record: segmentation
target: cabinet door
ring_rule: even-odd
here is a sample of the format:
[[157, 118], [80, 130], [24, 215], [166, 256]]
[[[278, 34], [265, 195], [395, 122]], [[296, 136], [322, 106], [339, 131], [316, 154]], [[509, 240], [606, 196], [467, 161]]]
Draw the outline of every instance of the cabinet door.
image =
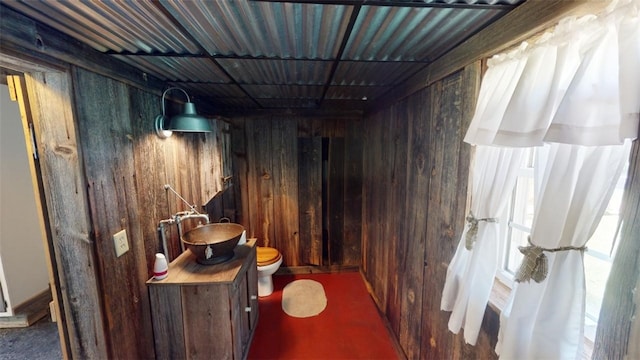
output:
[[247, 290], [246, 272], [239, 274], [239, 279], [234, 286], [234, 291], [232, 299], [232, 322], [234, 358], [237, 359], [243, 359], [244, 355], [248, 348], [249, 320], [249, 312]]
[[182, 307], [185, 344], [187, 359], [233, 359], [233, 345], [232, 333], [228, 330], [232, 327], [229, 316], [232, 311], [229, 301], [230, 296], [227, 284], [209, 284], [205, 285], [182, 286]]
[[247, 273], [247, 286], [249, 298], [249, 305], [251, 309], [249, 319], [249, 323], [250, 333], [254, 330], [257, 324], [259, 310], [258, 305], [258, 281], [256, 259], [256, 254], [254, 250], [251, 256], [249, 269]]

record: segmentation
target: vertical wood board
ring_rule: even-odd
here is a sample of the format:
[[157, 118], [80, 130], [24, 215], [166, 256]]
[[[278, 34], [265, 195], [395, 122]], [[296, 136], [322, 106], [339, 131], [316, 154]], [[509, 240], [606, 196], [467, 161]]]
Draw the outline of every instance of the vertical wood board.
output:
[[184, 322], [182, 312], [173, 310], [182, 308], [181, 297], [181, 290], [179, 286], [169, 286], [162, 288], [151, 286], [149, 289], [149, 293], [151, 308], [157, 309], [153, 314], [152, 319], [154, 334], [154, 339], [156, 358], [160, 360], [182, 359], [186, 357], [184, 350], [185, 346]]
[[299, 219], [300, 227], [299, 231], [300, 251], [300, 259], [302, 264], [318, 265], [322, 265], [322, 150], [322, 139], [319, 137], [299, 137], [299, 190]]
[[272, 149], [272, 165], [273, 205], [274, 243], [276, 248], [282, 253], [284, 266], [295, 266], [300, 265], [299, 258], [299, 220], [298, 197], [298, 160], [297, 121], [285, 119], [272, 119], [272, 139], [271, 143]]
[[328, 232], [329, 252], [328, 257], [329, 261], [329, 265], [345, 263], [344, 252], [344, 247], [348, 246], [344, 240], [344, 218], [345, 214], [344, 203], [344, 169], [345, 145], [344, 138], [330, 138], [329, 143], [328, 168], [328, 184], [327, 188], [328, 196], [328, 203], [326, 207], [328, 210]]
[[[188, 359], [211, 359], [212, 355], [217, 359], [233, 359], [233, 353], [232, 346], [233, 342], [230, 322], [231, 309], [229, 287], [225, 285], [218, 286], [208, 285], [181, 286], [183, 320], [185, 329], [184, 334]], [[210, 301], [203, 301], [203, 299], [210, 299]]]
[[403, 275], [400, 287], [402, 296], [400, 304], [402, 314], [399, 337], [400, 343], [409, 359], [421, 358], [422, 314], [422, 298], [424, 282], [423, 273], [426, 242], [426, 231], [429, 214], [428, 209], [429, 183], [431, 166], [429, 156], [430, 126], [431, 90], [427, 89], [410, 98], [408, 103], [409, 111], [408, 157], [407, 174], [406, 208], [405, 213], [406, 239], [400, 252], [403, 256], [402, 263], [400, 270]]
[[358, 120], [353, 120], [346, 124], [345, 142], [344, 197], [344, 229], [343, 260], [342, 264], [347, 265], [361, 265], [362, 241], [362, 203], [363, 199], [362, 195], [363, 179], [363, 145], [361, 130], [362, 126], [362, 121]]
[[[153, 352], [147, 293], [144, 283], [148, 274], [145, 267], [137, 266], [146, 260], [144, 241], [141, 230], [136, 191], [134, 157], [128, 88], [123, 84], [76, 68], [74, 72], [77, 89], [85, 89], [82, 94], [77, 94], [77, 105], [81, 138], [87, 179], [89, 186], [88, 190], [97, 257], [100, 265], [104, 309], [109, 329], [120, 329], [110, 332], [110, 355], [119, 358], [134, 355], [142, 356]], [[116, 257], [112, 235], [123, 229], [127, 231], [129, 251], [120, 257]], [[130, 321], [133, 316], [138, 321]], [[139, 301], [130, 301], [133, 297]], [[113, 106], [114, 102], [120, 106]]]
[[71, 356], [79, 358], [94, 358], [107, 356], [107, 351], [96, 271], [97, 263], [94, 257], [93, 241], [91, 237], [84, 177], [81, 159], [82, 151], [78, 143], [77, 130], [72, 109], [72, 91], [71, 80], [66, 73], [34, 73], [25, 75], [41, 160], [41, 168], [45, 190], [48, 213], [51, 222], [55, 256], [61, 285], [63, 289], [63, 300], [71, 351]]

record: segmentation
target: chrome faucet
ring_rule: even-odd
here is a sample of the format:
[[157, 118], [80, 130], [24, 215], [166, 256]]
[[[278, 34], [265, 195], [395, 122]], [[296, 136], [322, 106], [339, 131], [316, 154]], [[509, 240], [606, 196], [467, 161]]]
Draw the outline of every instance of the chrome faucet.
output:
[[[166, 258], [169, 259], [168, 251], [165, 232], [165, 225], [177, 225], [179, 239], [181, 240], [182, 236], [182, 227], [181, 223], [185, 220], [194, 219], [202, 219], [207, 225], [210, 221], [208, 214], [202, 214], [197, 211], [194, 205], [192, 205], [188, 202], [168, 184], [165, 184], [163, 189], [171, 191], [180, 199], [189, 206], [190, 210], [178, 212], [168, 219], [161, 220], [159, 223], [158, 230], [161, 234], [163, 250]], [[185, 251], [184, 245], [180, 240], [181, 251]], [[200, 221], [197, 226], [203, 226], [202, 222]]]

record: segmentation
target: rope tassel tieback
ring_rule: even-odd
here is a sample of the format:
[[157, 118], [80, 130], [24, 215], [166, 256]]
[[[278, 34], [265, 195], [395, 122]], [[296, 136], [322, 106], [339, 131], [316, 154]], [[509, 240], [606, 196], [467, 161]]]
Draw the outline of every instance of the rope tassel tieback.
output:
[[478, 225], [480, 221], [484, 221], [490, 223], [497, 223], [499, 218], [481, 218], [477, 220], [471, 211], [466, 218], [469, 228], [467, 231], [465, 239], [465, 246], [467, 250], [472, 250], [477, 237], [478, 229]]
[[543, 249], [534, 245], [529, 246], [520, 246], [519, 249], [524, 256], [521, 264], [514, 278], [516, 282], [530, 281], [532, 279], [538, 283], [542, 281], [546, 278], [548, 271], [548, 260], [543, 251]]
[[546, 279], [548, 272], [548, 259], [544, 252], [553, 252], [575, 250], [583, 251], [587, 248], [585, 246], [577, 247], [569, 246], [549, 249], [540, 247], [533, 244], [530, 237], [528, 238], [529, 246], [520, 246], [519, 249], [524, 256], [521, 264], [513, 279], [517, 282], [520, 282], [533, 280], [537, 283], [539, 283]]

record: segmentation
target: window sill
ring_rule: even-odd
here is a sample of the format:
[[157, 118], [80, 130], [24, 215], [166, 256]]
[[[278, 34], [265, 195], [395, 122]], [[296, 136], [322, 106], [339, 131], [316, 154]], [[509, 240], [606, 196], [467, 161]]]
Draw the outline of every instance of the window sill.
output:
[[[489, 305], [499, 316], [507, 304], [510, 295], [511, 289], [510, 287], [498, 279], [496, 278], [493, 285], [489, 300]], [[584, 341], [582, 360], [590, 360], [592, 357], [593, 349], [594, 345], [593, 340], [585, 336]]]

